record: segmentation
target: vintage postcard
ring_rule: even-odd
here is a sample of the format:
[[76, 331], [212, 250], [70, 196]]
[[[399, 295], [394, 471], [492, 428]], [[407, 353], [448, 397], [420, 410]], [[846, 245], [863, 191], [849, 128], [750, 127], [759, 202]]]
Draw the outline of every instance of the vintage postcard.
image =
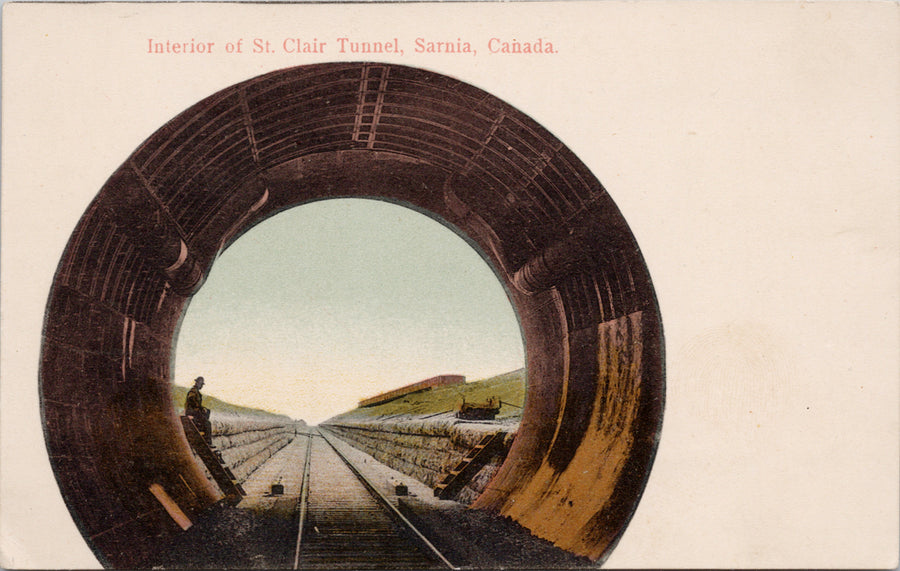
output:
[[3, 8], [0, 269], [0, 565], [4, 568], [564, 569], [585, 568], [896, 568], [900, 546], [900, 10], [889, 2], [645, 2], [399, 3], [6, 3]]

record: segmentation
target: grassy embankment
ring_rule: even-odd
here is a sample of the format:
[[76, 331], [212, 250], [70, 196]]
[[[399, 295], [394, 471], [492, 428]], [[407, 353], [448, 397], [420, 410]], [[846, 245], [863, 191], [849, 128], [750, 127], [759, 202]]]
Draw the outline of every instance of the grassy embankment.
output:
[[[222, 413], [230, 415], [261, 417], [274, 420], [283, 420], [287, 422], [293, 421], [288, 416], [259, 409], [245, 407], [229, 403], [208, 395], [203, 395], [203, 406], [211, 410], [211, 414]], [[189, 389], [178, 385], [171, 385], [173, 406], [179, 415], [183, 413], [185, 399]]]
[[521, 408], [524, 404], [525, 392], [525, 375], [524, 368], [479, 381], [468, 382], [462, 385], [440, 387], [415, 393], [381, 404], [352, 410], [332, 418], [328, 422], [340, 420], [365, 420], [401, 416], [410, 416], [421, 417], [456, 411], [464, 399], [471, 403], [485, 402], [489, 397], [499, 398], [503, 403], [497, 419], [521, 417]]

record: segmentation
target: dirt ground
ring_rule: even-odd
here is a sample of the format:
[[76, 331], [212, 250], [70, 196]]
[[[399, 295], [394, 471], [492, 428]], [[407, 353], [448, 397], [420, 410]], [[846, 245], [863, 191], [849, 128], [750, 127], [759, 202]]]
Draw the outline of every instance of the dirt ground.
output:
[[[176, 538], [151, 566], [155, 569], [273, 569], [292, 568], [298, 521], [299, 475], [303, 467], [299, 459], [305, 451], [305, 438], [298, 438], [255, 472], [243, 485], [249, 494], [237, 507], [222, 503], [214, 506], [188, 530]], [[437, 546], [455, 566], [468, 569], [549, 569], [594, 567], [589, 560], [575, 556], [531, 535], [529, 531], [509, 519], [482, 511], [469, 509], [456, 501], [435, 499], [432, 490], [423, 484], [378, 462], [368, 455], [339, 441], [339, 446], [381, 492]], [[276, 479], [286, 486], [284, 495], [273, 497], [269, 492]], [[408, 489], [408, 495], [396, 495], [395, 482], [402, 482]]]

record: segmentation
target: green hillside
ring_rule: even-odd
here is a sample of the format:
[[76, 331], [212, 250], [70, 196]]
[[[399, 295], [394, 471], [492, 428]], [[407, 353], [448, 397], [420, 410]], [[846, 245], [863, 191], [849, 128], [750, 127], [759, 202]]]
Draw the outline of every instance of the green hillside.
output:
[[332, 418], [328, 422], [340, 420], [361, 420], [399, 416], [425, 416], [456, 411], [463, 400], [471, 403], [483, 402], [492, 397], [501, 399], [502, 404], [498, 419], [520, 417], [525, 395], [525, 373], [524, 368], [486, 379], [453, 386], [440, 387], [411, 394], [379, 405], [355, 409]]
[[[210, 410], [212, 414], [219, 413], [223, 413], [247, 416], [257, 416], [268, 417], [290, 421], [290, 417], [264, 410], [245, 407], [229, 403], [208, 395], [203, 395], [203, 405]], [[178, 385], [172, 385], [172, 400], [174, 408], [181, 413], [184, 408], [184, 403], [189, 389]]]

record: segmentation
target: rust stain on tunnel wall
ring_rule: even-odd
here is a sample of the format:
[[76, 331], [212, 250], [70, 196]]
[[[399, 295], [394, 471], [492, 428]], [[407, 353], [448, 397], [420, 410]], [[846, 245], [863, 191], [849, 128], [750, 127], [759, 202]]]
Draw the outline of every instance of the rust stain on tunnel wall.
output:
[[150, 566], [169, 538], [182, 531], [149, 490], [158, 484], [191, 520], [219, 497], [192, 459], [169, 402], [170, 363], [177, 322], [219, 252], [252, 226], [285, 208], [330, 197], [369, 197], [392, 201], [427, 213], [468, 239], [491, 264], [517, 310], [525, 340], [529, 388], [521, 426], [504, 465], [476, 505], [514, 518], [536, 534], [576, 553], [602, 560], [622, 534], [640, 498], [652, 464], [661, 426], [664, 392], [661, 322], [650, 277], [630, 229], [600, 182], [565, 145], [522, 112], [470, 85], [426, 70], [372, 63], [339, 63], [304, 66], [273, 72], [225, 89], [191, 107], [150, 136], [109, 179], [78, 224], [61, 259], [48, 302], [42, 351], [41, 393], [48, 452], [64, 498], [83, 535], [104, 565], [119, 567]]
[[[640, 399], [641, 362], [642, 352], [641, 343], [630, 343], [634, 339], [641, 339], [641, 312], [636, 312], [618, 319], [598, 325], [596, 335], [598, 343], [590, 345], [600, 365], [593, 368], [593, 383], [599, 398], [586, 400], [581, 393], [567, 392], [565, 400], [575, 399], [587, 403], [588, 411], [571, 431], [566, 423], [566, 407], [561, 414], [560, 431], [564, 434], [568, 432], [570, 440], [561, 444], [559, 431], [548, 455], [527, 485], [506, 499], [501, 511], [527, 527], [538, 536], [554, 538], [557, 546], [598, 559], [605, 546], [594, 537], [595, 529], [593, 518], [607, 505], [623, 472], [635, 439], [636, 404]], [[552, 452], [558, 445], [566, 448], [564, 464]], [[554, 518], [546, 518], [547, 513], [554, 513]]]

